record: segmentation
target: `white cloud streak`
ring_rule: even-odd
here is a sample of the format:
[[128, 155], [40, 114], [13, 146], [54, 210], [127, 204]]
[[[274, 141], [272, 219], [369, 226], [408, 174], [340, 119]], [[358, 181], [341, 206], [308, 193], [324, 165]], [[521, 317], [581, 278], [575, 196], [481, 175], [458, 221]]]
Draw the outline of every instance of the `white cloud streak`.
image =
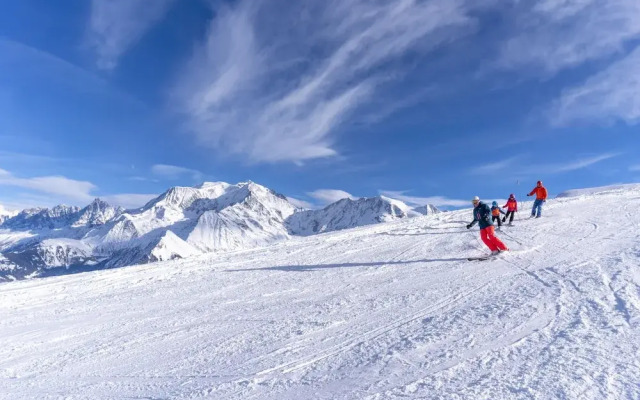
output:
[[416, 207], [419, 206], [424, 206], [428, 204], [438, 207], [461, 207], [470, 205], [470, 200], [464, 200], [452, 199], [441, 196], [421, 197], [411, 196], [406, 194], [406, 191], [397, 191], [381, 190], [380, 194], [384, 196], [402, 201], [408, 205]]
[[580, 158], [562, 163], [556, 163], [544, 164], [536, 163], [531, 167], [514, 166], [512, 159], [509, 159], [492, 164], [484, 165], [474, 168], [473, 171], [483, 174], [507, 174], [513, 176], [536, 176], [565, 173], [590, 167], [601, 162], [617, 157], [621, 153], [604, 153], [602, 154]]
[[236, 6], [219, 8], [202, 45], [198, 47], [176, 86], [174, 98], [189, 121], [189, 128], [203, 144], [238, 154], [245, 154], [254, 162], [297, 162], [336, 155], [334, 144], [335, 136], [354, 111], [371, 102], [385, 83], [402, 73], [398, 60], [406, 54], [425, 55], [441, 44], [456, 37], [474, 24], [466, 15], [467, 9], [464, 0], [404, 0], [388, 1], [348, 0], [312, 0], [301, 2], [270, 0], [259, 2], [241, 1]]
[[91, 12], [87, 36], [87, 42], [95, 50], [97, 58], [97, 66], [101, 69], [110, 70], [116, 67], [119, 59], [126, 51], [136, 44], [153, 25], [161, 20], [174, 0], [91, 0]]
[[617, 153], [605, 153], [607, 154], [598, 155], [590, 157], [583, 158], [570, 162], [563, 164], [543, 166], [541, 168], [543, 172], [546, 171], [553, 173], [560, 173], [578, 170], [582, 169], [587, 168], [596, 164], [613, 158], [620, 155]]
[[152, 166], [151, 170], [153, 174], [160, 176], [164, 178], [174, 180], [179, 179], [184, 176], [188, 176], [194, 180], [200, 180], [203, 178], [204, 174], [200, 171], [193, 169], [178, 166], [163, 164], [157, 164]]
[[[76, 205], [86, 205], [97, 196], [94, 192], [98, 187], [90, 182], [71, 179], [63, 176], [48, 176], [25, 178], [17, 177], [8, 171], [0, 168], [0, 186], [16, 187], [29, 190], [30, 194], [23, 194], [19, 197], [9, 201], [12, 209], [20, 209], [30, 206], [40, 205], [49, 206], [69, 202]], [[158, 195], [156, 194], [116, 194], [112, 195], [98, 196], [114, 205], [118, 205], [128, 208], [140, 207]]]
[[351, 199], [356, 199], [358, 198], [343, 190], [327, 189], [321, 189], [311, 192], [307, 193], [307, 195], [323, 204], [323, 205], [327, 205], [346, 198]]
[[6, 68], [8, 76], [12, 76], [13, 71], [35, 71], [39, 74], [43, 74], [45, 79], [49, 82], [55, 82], [63, 84], [66, 90], [72, 90], [76, 93], [88, 94], [92, 97], [96, 95], [107, 98], [111, 98], [129, 107], [146, 108], [146, 106], [137, 99], [128, 94], [117, 89], [104, 79], [84, 69], [53, 54], [34, 47], [29, 46], [19, 42], [0, 37], [0, 67]]
[[613, 64], [603, 71], [590, 78], [581, 86], [565, 90], [553, 106], [551, 115], [552, 123], [557, 126], [564, 126], [574, 122], [594, 122], [611, 123], [622, 120], [631, 126], [640, 122], [640, 64], [640, 46], [623, 59]]
[[514, 34], [505, 41], [498, 59], [498, 66], [507, 69], [519, 69], [524, 68], [540, 71], [547, 75], [552, 75], [564, 69], [574, 67], [588, 61], [592, 61], [623, 52], [625, 43], [640, 37], [640, 3], [636, 0], [540, 0], [536, 1], [518, 2], [512, 16]]
[[521, 159], [521, 157], [512, 157], [507, 159], [495, 162], [486, 164], [473, 168], [472, 173], [476, 175], [487, 175], [497, 173], [503, 171], [515, 164], [517, 160]]
[[44, 193], [55, 196], [59, 196], [67, 200], [86, 202], [92, 199], [90, 192], [97, 188], [93, 183], [86, 181], [80, 181], [67, 178], [63, 176], [47, 176], [27, 178], [22, 178], [16, 177], [6, 170], [0, 169], [0, 185], [18, 187]]

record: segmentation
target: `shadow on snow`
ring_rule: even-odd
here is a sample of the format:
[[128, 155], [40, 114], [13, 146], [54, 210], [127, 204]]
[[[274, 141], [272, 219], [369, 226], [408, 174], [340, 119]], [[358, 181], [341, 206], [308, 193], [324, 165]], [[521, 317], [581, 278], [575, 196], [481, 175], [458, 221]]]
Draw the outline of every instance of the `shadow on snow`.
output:
[[341, 268], [374, 267], [378, 267], [396, 265], [400, 265], [424, 263], [445, 262], [450, 262], [467, 261], [467, 258], [441, 258], [439, 259], [426, 259], [420, 260], [398, 261], [376, 262], [346, 263], [327, 264], [305, 265], [289, 265], [259, 268], [231, 269], [224, 271], [227, 272], [239, 272], [262, 271], [273, 271], [296, 272], [316, 271], [324, 269]]

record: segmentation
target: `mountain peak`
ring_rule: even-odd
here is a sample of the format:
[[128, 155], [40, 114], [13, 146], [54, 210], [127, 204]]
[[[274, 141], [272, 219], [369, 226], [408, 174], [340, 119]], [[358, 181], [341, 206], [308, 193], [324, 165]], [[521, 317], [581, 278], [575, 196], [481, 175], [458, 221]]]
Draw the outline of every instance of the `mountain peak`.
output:
[[81, 210], [75, 222], [73, 223], [72, 227], [89, 226], [94, 226], [103, 225], [121, 215], [125, 210], [121, 207], [114, 207], [105, 201], [99, 198], [95, 198], [91, 203]]

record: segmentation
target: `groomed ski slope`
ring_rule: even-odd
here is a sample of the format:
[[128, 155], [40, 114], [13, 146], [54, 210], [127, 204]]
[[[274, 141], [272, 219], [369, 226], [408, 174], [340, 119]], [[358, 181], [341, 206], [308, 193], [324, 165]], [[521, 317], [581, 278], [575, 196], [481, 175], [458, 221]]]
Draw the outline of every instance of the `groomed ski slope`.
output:
[[523, 203], [515, 225], [498, 234], [514, 252], [491, 261], [467, 262], [466, 257], [485, 253], [476, 228], [470, 232], [463, 226], [471, 220], [470, 209], [295, 240], [262, 249], [51, 278], [0, 284], [0, 397], [8, 399], [196, 398], [227, 399], [639, 399], [640, 393], [640, 186], [594, 194], [548, 201], [543, 219], [527, 220], [529, 203]]

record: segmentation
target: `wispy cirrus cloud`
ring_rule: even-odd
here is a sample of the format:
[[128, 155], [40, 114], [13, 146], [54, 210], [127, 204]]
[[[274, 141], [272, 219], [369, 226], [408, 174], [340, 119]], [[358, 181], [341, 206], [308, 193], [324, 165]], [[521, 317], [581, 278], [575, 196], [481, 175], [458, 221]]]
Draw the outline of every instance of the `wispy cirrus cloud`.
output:
[[119, 59], [127, 50], [136, 44], [151, 27], [162, 19], [174, 0], [91, 0], [91, 12], [86, 41], [95, 51], [97, 58], [97, 66], [101, 69], [110, 70], [116, 67]]
[[[48, 83], [55, 83], [63, 85], [65, 92], [71, 90], [77, 93], [96, 95], [106, 99], [112, 99], [127, 106], [142, 109], [147, 108], [144, 104], [134, 97], [114, 87], [106, 80], [91, 72], [56, 55], [38, 48], [33, 47], [20, 42], [0, 37], [0, 67], [6, 67], [6, 76], [12, 80], [8, 82], [15, 82], [16, 76], [26, 71], [29, 81], [35, 76], [42, 74]], [[31, 141], [37, 141], [39, 146], [48, 147], [45, 140], [31, 139]], [[7, 137], [12, 135], [1, 135]]]
[[[482, 165], [473, 169], [474, 173], [491, 175], [498, 173], [513, 176], [520, 176], [525, 177], [565, 173], [590, 167], [601, 162], [620, 156], [621, 153], [608, 152], [602, 154], [586, 156], [560, 163], [546, 163], [533, 162], [527, 158], [507, 159], [491, 164]], [[516, 164], [515, 160], [522, 161]]]
[[624, 52], [624, 45], [630, 41], [640, 37], [640, 3], [635, 0], [537, 0], [539, 1], [516, 2], [511, 14], [512, 32], [505, 41], [501, 49], [497, 64], [500, 68], [537, 70], [547, 75], [552, 75], [564, 69], [578, 66], [586, 62]]
[[[640, 123], [640, 76], [640, 46], [624, 58], [613, 64], [603, 71], [588, 79], [584, 84], [564, 91], [552, 107], [551, 118], [553, 123], [558, 126], [564, 126], [576, 121], [587, 122], [599, 122], [610, 123], [618, 121], [623, 121], [631, 125]], [[638, 20], [640, 25], [640, 15]]]
[[66, 161], [64, 159], [56, 157], [33, 154], [5, 151], [0, 151], [0, 160], [4, 163], [53, 163], [62, 161]]
[[185, 176], [197, 181], [202, 179], [204, 175], [202, 172], [197, 170], [179, 166], [163, 164], [156, 164], [151, 167], [152, 173], [163, 178], [168, 179], [174, 180], [179, 179]]
[[515, 156], [506, 159], [482, 165], [476, 167], [472, 169], [472, 174], [481, 175], [486, 175], [495, 173], [503, 171], [517, 163], [517, 161], [522, 159], [522, 156]]
[[424, 206], [429, 204], [438, 207], [457, 207], [468, 206], [471, 202], [467, 200], [452, 199], [442, 196], [420, 197], [408, 195], [408, 191], [401, 191], [379, 190], [380, 194], [390, 198], [399, 200], [411, 206]]
[[561, 164], [557, 164], [542, 166], [542, 170], [545, 171], [545, 170], [552, 173], [560, 173], [578, 170], [586, 168], [607, 160], [611, 159], [620, 155], [620, 153], [606, 153], [604, 154], [581, 158], [576, 160]]
[[640, 164], [636, 164], [638, 165], [633, 165], [629, 167], [629, 171], [634, 172], [640, 172]]
[[203, 144], [238, 154], [245, 154], [254, 162], [302, 161], [336, 155], [334, 140], [337, 133], [355, 111], [371, 102], [386, 84], [402, 75], [404, 70], [399, 61], [407, 55], [425, 56], [441, 44], [456, 38], [474, 26], [474, 20], [467, 15], [471, 2], [460, 0], [400, 0], [396, 1], [336, 0], [311, 0], [303, 2], [268, 0], [261, 2], [242, 0], [231, 6], [220, 6], [203, 43], [196, 50], [176, 85], [174, 97], [189, 121], [188, 127]]

